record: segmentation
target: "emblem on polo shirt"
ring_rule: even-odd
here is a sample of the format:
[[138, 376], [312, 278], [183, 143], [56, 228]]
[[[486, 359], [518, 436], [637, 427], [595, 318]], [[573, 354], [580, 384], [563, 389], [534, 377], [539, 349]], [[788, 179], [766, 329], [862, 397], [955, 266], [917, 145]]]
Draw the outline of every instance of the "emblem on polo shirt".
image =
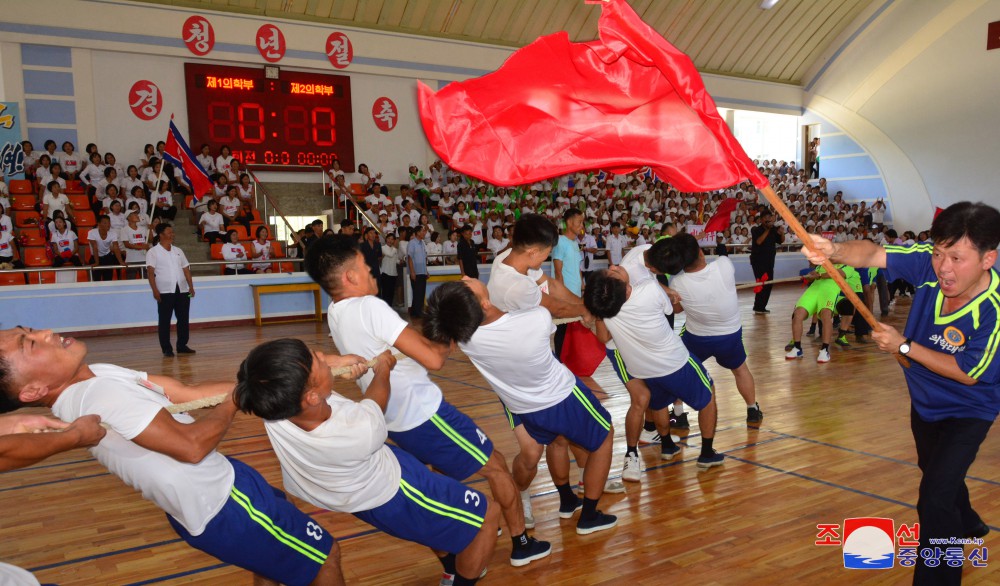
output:
[[953, 326], [949, 326], [944, 330], [943, 334], [946, 341], [953, 346], [959, 347], [965, 344], [966, 339], [964, 335], [960, 330]]

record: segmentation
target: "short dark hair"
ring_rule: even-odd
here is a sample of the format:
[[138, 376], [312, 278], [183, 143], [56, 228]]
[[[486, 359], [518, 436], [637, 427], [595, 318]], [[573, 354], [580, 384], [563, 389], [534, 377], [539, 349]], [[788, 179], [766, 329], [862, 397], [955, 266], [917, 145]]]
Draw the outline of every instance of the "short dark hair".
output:
[[931, 240], [938, 245], [951, 246], [964, 237], [968, 238], [981, 254], [994, 250], [1000, 245], [1000, 211], [993, 207], [981, 202], [975, 203], [965, 201], [951, 205], [940, 213], [933, 221], [930, 233]]
[[567, 221], [574, 217], [578, 215], [582, 215], [583, 213], [579, 208], [571, 207], [565, 210], [562, 217], [563, 221]]
[[358, 244], [355, 238], [341, 234], [320, 237], [307, 248], [304, 260], [305, 268], [310, 277], [325, 290], [328, 294], [332, 295], [339, 290], [339, 279], [346, 265], [356, 258], [359, 251]]
[[301, 413], [301, 398], [312, 372], [313, 355], [303, 341], [296, 339], [285, 338], [267, 342], [254, 348], [240, 365], [233, 395], [233, 400], [241, 411], [272, 421], [287, 419]]
[[6, 413], [15, 410], [25, 405], [19, 399], [16, 392], [13, 369], [11, 364], [4, 356], [0, 355], [0, 413]]
[[167, 229], [173, 226], [168, 222], [162, 222], [156, 226], [154, 230], [156, 236], [159, 237]]
[[483, 320], [485, 314], [479, 301], [471, 289], [461, 281], [454, 281], [440, 285], [433, 291], [428, 300], [422, 328], [425, 337], [435, 342], [446, 344], [453, 342], [465, 343], [469, 341]]
[[627, 288], [625, 282], [611, 276], [608, 270], [595, 271], [588, 277], [584, 291], [583, 300], [585, 306], [590, 313], [597, 318], [605, 319], [617, 316], [627, 299]]
[[554, 225], [542, 215], [530, 213], [531, 214], [523, 214], [515, 224], [512, 247], [516, 249], [523, 249], [535, 246], [546, 247], [553, 247], [558, 243], [559, 235]]
[[700, 247], [696, 238], [688, 233], [679, 233], [673, 237], [657, 241], [649, 249], [647, 256], [649, 263], [659, 272], [670, 275], [676, 275], [698, 260]]

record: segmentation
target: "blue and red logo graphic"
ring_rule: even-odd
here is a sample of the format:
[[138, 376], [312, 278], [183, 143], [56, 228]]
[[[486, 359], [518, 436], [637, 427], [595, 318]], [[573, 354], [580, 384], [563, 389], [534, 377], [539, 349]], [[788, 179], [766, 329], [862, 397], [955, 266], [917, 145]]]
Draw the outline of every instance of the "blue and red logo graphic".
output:
[[850, 518], [844, 520], [843, 531], [843, 555], [845, 568], [854, 569], [885, 569], [893, 567], [895, 558], [894, 520], [886, 518]]

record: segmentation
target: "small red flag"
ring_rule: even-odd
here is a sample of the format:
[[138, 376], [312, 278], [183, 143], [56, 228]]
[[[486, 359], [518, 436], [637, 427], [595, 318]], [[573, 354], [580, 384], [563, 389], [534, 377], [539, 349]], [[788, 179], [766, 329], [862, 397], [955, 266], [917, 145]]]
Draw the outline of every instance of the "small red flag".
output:
[[762, 284], [754, 287], [753, 292], [756, 294], [763, 292], [763, 284], [770, 280], [768, 273], [765, 273], [758, 279], [755, 281]]
[[725, 231], [730, 225], [732, 212], [736, 209], [738, 201], [734, 198], [726, 198], [718, 207], [716, 212], [705, 225], [703, 231], [706, 232], [720, 232]]
[[501, 185], [525, 184], [579, 170], [601, 168], [624, 173], [648, 165], [657, 176], [682, 191], [706, 191], [730, 186], [749, 178], [759, 189], [769, 184], [729, 131], [691, 60], [640, 19], [624, 0], [601, 2], [602, 13], [598, 24], [600, 40], [571, 44], [565, 31], [545, 36], [514, 53], [497, 71], [478, 78], [450, 84], [435, 93], [418, 81], [419, 103], [424, 130], [432, 147], [448, 165], [460, 172]]
[[601, 343], [595, 335], [580, 322], [572, 322], [568, 324], [561, 351], [560, 361], [572, 372], [579, 377], [587, 377], [592, 375], [606, 355], [605, 345]]

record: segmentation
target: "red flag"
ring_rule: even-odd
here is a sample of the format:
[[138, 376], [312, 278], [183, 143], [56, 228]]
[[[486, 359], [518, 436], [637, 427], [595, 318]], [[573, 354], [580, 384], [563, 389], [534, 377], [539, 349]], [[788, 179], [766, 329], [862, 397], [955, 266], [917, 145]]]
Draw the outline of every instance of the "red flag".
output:
[[169, 125], [168, 133], [163, 153], [165, 159], [180, 169], [192, 189], [196, 204], [200, 197], [212, 190], [212, 183], [207, 174], [200, 164], [182, 136], [171, 118]]
[[728, 198], [719, 205], [716, 212], [705, 225], [703, 231], [706, 232], [724, 232], [730, 225], [732, 212], [736, 209], [738, 201], [734, 198]]
[[568, 324], [561, 351], [560, 361], [572, 372], [577, 376], [582, 377], [591, 376], [606, 355], [605, 347], [592, 332], [579, 322], [572, 322]]
[[475, 79], [453, 83], [435, 93], [418, 81], [419, 100], [423, 127], [433, 149], [455, 170], [502, 185], [524, 184], [584, 169], [601, 168], [624, 173], [648, 164], [656, 175], [682, 191], [710, 191], [749, 179], [760, 188], [769, 184], [728, 130], [691, 60], [643, 22], [624, 0], [602, 2], [598, 41], [571, 44], [565, 31], [543, 37], [513, 54], [498, 71]]
[[944, 209], [939, 207], [935, 207], [935, 209], [932, 220], [933, 219], [937, 219], [936, 218], [940, 213], [944, 211]]

